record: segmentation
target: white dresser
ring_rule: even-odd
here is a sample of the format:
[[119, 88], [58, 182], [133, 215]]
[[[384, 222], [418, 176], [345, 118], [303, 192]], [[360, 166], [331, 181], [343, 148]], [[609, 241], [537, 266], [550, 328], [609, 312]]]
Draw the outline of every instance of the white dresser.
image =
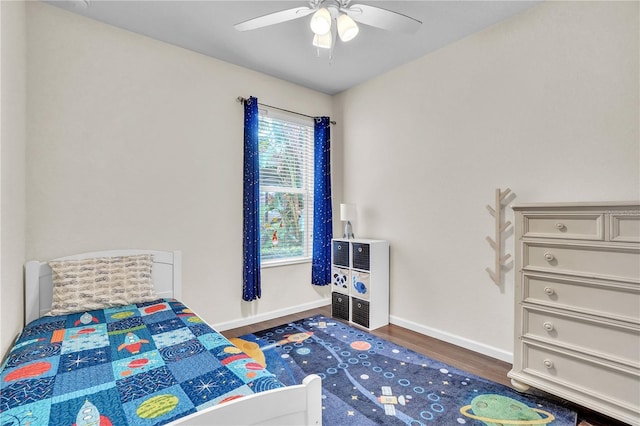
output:
[[532, 386], [633, 425], [640, 425], [640, 202], [620, 203], [604, 202], [598, 203], [522, 204], [514, 206], [516, 239], [515, 336], [513, 369], [508, 373], [514, 387], [523, 391]]

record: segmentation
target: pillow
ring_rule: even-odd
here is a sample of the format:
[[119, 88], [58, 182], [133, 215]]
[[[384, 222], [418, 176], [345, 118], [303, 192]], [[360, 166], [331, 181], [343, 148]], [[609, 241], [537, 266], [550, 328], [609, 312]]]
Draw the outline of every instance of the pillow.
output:
[[48, 315], [59, 315], [152, 301], [159, 299], [154, 291], [151, 279], [152, 261], [152, 255], [134, 255], [130, 256], [105, 257], [76, 260], [49, 261], [53, 274], [53, 297], [51, 310]]

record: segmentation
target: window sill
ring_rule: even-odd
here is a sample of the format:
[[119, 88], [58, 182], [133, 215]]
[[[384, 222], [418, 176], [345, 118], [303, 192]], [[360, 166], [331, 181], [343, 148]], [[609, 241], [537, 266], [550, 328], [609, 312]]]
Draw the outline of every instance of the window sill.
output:
[[303, 257], [299, 258], [282, 260], [274, 260], [266, 261], [261, 263], [261, 269], [277, 267], [293, 265], [307, 263], [312, 263], [312, 259], [309, 257]]

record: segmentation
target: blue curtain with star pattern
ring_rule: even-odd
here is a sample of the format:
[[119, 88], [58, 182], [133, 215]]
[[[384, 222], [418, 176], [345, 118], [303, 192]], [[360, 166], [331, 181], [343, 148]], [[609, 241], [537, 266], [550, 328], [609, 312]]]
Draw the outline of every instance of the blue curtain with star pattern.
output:
[[243, 289], [242, 298], [246, 301], [252, 301], [261, 298], [260, 240], [259, 203], [259, 172], [258, 139], [259, 118], [258, 101], [254, 96], [244, 101], [244, 168], [243, 191], [243, 248], [244, 252], [243, 267]]
[[331, 179], [330, 170], [330, 117], [316, 117], [314, 127], [314, 204], [313, 227], [312, 274], [312, 284], [322, 286], [330, 284], [331, 280], [331, 259], [332, 219]]

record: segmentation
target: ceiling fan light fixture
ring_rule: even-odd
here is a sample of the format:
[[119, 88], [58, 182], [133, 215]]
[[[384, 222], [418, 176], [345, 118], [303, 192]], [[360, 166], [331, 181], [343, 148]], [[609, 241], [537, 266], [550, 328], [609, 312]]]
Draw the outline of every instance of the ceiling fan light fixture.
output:
[[317, 35], [324, 35], [329, 33], [331, 26], [331, 22], [332, 18], [328, 9], [323, 7], [317, 10], [313, 15], [310, 22], [310, 26], [313, 32]]
[[344, 13], [342, 13], [337, 20], [337, 28], [340, 39], [344, 42], [347, 42], [351, 40], [356, 37], [359, 31], [359, 28], [355, 22], [351, 17]]
[[320, 35], [315, 34], [313, 40], [313, 46], [320, 48], [327, 49], [331, 49], [332, 43], [332, 37], [331, 32], [327, 32], [326, 34]]

